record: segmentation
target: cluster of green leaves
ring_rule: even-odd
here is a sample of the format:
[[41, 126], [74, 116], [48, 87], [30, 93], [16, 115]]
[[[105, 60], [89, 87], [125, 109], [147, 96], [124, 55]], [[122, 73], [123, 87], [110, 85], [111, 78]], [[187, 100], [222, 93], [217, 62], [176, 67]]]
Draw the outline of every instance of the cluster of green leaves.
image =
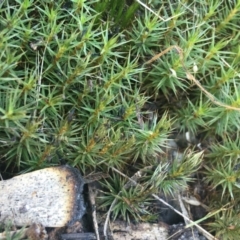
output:
[[122, 216], [125, 221], [131, 222], [131, 220], [140, 221], [138, 220], [144, 221], [149, 220], [150, 215], [152, 218], [152, 214], [146, 210], [151, 201], [148, 195], [143, 193], [146, 189], [139, 185], [130, 184], [127, 187], [127, 180], [120, 176], [116, 175], [109, 179], [104, 183], [102, 183], [103, 187], [109, 190], [103, 193], [105, 194], [101, 197], [99, 199], [101, 203], [101, 209], [107, 209], [116, 201], [112, 208], [113, 215], [112, 216], [114, 221], [117, 217]]
[[[224, 198], [237, 203], [239, 199], [239, 137], [240, 111], [217, 105], [216, 101], [240, 109], [240, 68], [238, 63], [240, 57], [239, 32], [240, 0], [226, 1], [187, 1], [183, 0], [143, 1], [156, 15], [138, 3], [141, 1], [95, 0], [61, 0], [57, 2], [50, 0], [31, 0], [17, 1], [3, 0], [0, 4], [0, 150], [1, 170], [12, 172], [25, 172], [59, 164], [58, 153], [66, 159], [67, 163], [78, 168], [85, 174], [95, 170], [107, 172], [114, 167], [129, 177], [142, 169], [148, 169], [140, 179], [136, 188], [124, 188], [125, 181], [113, 171], [111, 178], [106, 180], [104, 187], [103, 206], [108, 207], [114, 199], [119, 198], [113, 210], [114, 217], [121, 215], [126, 219], [133, 215], [136, 220], [143, 220], [145, 215], [141, 203], [147, 203], [151, 194], [156, 193], [161, 189], [165, 194], [173, 194], [176, 188], [185, 190], [196, 172], [200, 170], [206, 181], [216, 191], [224, 206]], [[173, 129], [179, 132], [189, 132], [194, 135], [201, 134], [206, 141], [211, 141], [207, 154], [190, 150], [186, 151], [182, 160], [169, 161], [167, 148], [169, 137]], [[204, 88], [214, 96], [215, 102], [186, 77], [187, 72], [191, 73]], [[150, 65], [145, 64], [149, 59], [173, 45], [178, 46], [182, 55], [173, 49], [164, 54]], [[227, 234], [231, 229], [219, 224], [214, 228]], [[220, 218], [228, 222], [231, 214], [223, 214]], [[233, 203], [234, 213], [239, 214], [238, 206]], [[134, 164], [136, 169], [129, 168]]]
[[176, 159], [175, 158], [172, 164], [169, 163], [169, 159], [163, 160], [157, 165], [148, 165], [139, 169], [130, 180], [117, 175], [115, 175], [102, 183], [103, 187], [107, 190], [100, 198], [101, 207], [104, 208], [108, 207], [112, 205], [113, 219], [120, 215], [122, 216], [124, 220], [130, 221], [132, 217], [137, 221], [149, 221], [158, 218], [157, 213], [150, 212], [152, 201], [151, 194], [162, 192], [166, 196], [170, 195], [174, 196], [177, 191], [185, 190], [188, 186], [189, 182], [193, 181], [192, 173], [197, 171], [200, 166], [202, 157], [202, 153], [194, 153], [190, 151], [186, 151], [183, 156], [181, 162]]
[[128, 52], [120, 50], [127, 42], [120, 39], [122, 34], [118, 33], [110, 37], [112, 23], [107, 21], [98, 23], [97, 18], [99, 13], [92, 8], [96, 2], [76, 1], [67, 6], [64, 0], [58, 3], [38, 1], [35, 5], [31, 0], [13, 4], [4, 0], [1, 10], [1, 50], [2, 54], [1, 63], [1, 131], [2, 153], [7, 167], [15, 165], [27, 171], [51, 165], [54, 160], [56, 149], [65, 154], [69, 164], [82, 168], [91, 167], [96, 168], [96, 164], [105, 162], [111, 159], [113, 165], [118, 166], [124, 159], [125, 154], [130, 158], [130, 148], [134, 143], [134, 130], [137, 126], [136, 119], [132, 121], [137, 105], [140, 109], [146, 99], [140, 95], [137, 88], [131, 83], [136, 82], [136, 77], [142, 70]]

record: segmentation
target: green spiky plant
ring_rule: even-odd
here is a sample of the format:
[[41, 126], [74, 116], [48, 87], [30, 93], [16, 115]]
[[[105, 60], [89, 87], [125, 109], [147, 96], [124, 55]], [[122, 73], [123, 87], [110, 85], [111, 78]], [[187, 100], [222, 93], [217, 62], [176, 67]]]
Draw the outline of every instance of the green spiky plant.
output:
[[[156, 193], [160, 190], [171, 195], [176, 187], [185, 190], [190, 182], [199, 172], [210, 188], [215, 190], [208, 203], [212, 210], [225, 209], [210, 220], [214, 233], [221, 232], [225, 239], [232, 239], [240, 234], [235, 220], [239, 213], [239, 169], [240, 81], [239, 76], [240, 68], [238, 63], [240, 58], [239, 33], [240, 2], [236, 0], [232, 1], [188, 1], [182, 0], [144, 1], [145, 6], [139, 1], [95, 0], [89, 1], [83, 0], [37, 1], [29, 0], [19, 1], [1, 0], [0, 5], [0, 152], [1, 169], [2, 173], [17, 174], [59, 164], [58, 153], [66, 159], [68, 164], [80, 169], [84, 176], [93, 171], [108, 172], [111, 176], [103, 181], [104, 187], [103, 206], [107, 208], [116, 197], [118, 202], [113, 209], [113, 217], [121, 215], [130, 221], [132, 215], [137, 220], [144, 220], [147, 212], [140, 207], [142, 202], [147, 203], [152, 193]], [[203, 153], [193, 145], [186, 151], [182, 161], [169, 160], [167, 146], [173, 130], [182, 133], [189, 132], [196, 136], [201, 136], [200, 141], [210, 146]], [[143, 177], [136, 182], [140, 185], [134, 189], [123, 185], [129, 180], [120, 178], [114, 168], [131, 178], [137, 171], [144, 171]], [[232, 205], [222, 209], [228, 201]]]
[[[23, 227], [19, 230], [12, 231], [13, 225], [12, 223], [8, 222], [9, 223], [1, 224], [0, 225], [0, 239], [9, 240], [17, 240], [21, 239], [23, 240], [25, 239], [25, 235], [24, 230], [25, 230], [24, 228], [26, 227]], [[3, 235], [2, 233], [3, 231]]]

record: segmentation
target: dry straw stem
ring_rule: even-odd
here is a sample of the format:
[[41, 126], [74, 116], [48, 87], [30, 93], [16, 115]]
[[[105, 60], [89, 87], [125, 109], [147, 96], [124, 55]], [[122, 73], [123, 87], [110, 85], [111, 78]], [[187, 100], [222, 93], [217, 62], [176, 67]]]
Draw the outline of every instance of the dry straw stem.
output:
[[163, 51], [159, 53], [153, 57], [148, 61], [144, 64], [150, 64], [158, 59], [165, 54], [173, 49], [175, 49], [179, 55], [182, 66], [184, 69], [185, 70], [187, 79], [189, 80], [198, 86], [203, 93], [210, 99], [210, 101], [216, 105], [226, 108], [228, 110], [233, 110], [240, 111], [240, 108], [228, 105], [223, 103], [218, 100], [202, 86], [198, 80], [188, 71], [184, 63], [184, 57], [182, 48], [176, 45], [174, 45], [169, 47]]

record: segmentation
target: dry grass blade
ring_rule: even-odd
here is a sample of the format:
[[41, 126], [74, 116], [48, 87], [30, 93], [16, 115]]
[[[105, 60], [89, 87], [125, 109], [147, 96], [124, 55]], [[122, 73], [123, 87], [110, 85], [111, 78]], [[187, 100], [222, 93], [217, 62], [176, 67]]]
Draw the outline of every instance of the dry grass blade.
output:
[[149, 7], [145, 4], [139, 0], [135, 0], [146, 9], [152, 13], [160, 19], [165, 22], [170, 20], [180, 15], [182, 14], [180, 13], [181, 14], [177, 14], [173, 16], [166, 19], [164, 19], [164, 18], [160, 16], [156, 13]]

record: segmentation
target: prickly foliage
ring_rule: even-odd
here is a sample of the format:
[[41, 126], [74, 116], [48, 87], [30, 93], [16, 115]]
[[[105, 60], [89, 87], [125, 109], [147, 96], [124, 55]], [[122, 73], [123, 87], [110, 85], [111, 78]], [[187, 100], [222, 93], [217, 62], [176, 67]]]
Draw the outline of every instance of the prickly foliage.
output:
[[[59, 164], [60, 158], [64, 158], [67, 163], [80, 169], [84, 175], [94, 171], [109, 172], [110, 178], [103, 181], [104, 194], [102, 198], [103, 207], [108, 207], [116, 197], [118, 202], [113, 209], [113, 217], [121, 215], [127, 220], [131, 216], [138, 220], [144, 220], [149, 213], [142, 208], [141, 202], [148, 203], [151, 193], [158, 193], [160, 188], [165, 194], [174, 194], [175, 189], [186, 190], [189, 183], [200, 175], [211, 190], [212, 195], [206, 203], [213, 209], [223, 209], [214, 216], [216, 221], [210, 225], [216, 233], [221, 232], [226, 239], [234, 239], [235, 234], [239, 234], [236, 217], [239, 213], [239, 146], [240, 104], [239, 29], [240, 1], [172, 1], [145, 1], [147, 8], [137, 1], [97, 0], [88, 1], [84, 0], [61, 1], [3, 0], [0, 4], [0, 149], [1, 172], [8, 173], [25, 172]], [[185, 134], [186, 132], [194, 136], [194, 140], [187, 143], [189, 147], [180, 158], [172, 152], [170, 138], [175, 138], [175, 133]], [[137, 180], [137, 188], [124, 186], [128, 182], [112, 170], [117, 169], [129, 177], [139, 172], [144, 173]], [[146, 63], [159, 53], [163, 53], [149, 64]], [[228, 203], [228, 208], [222, 208]]]

